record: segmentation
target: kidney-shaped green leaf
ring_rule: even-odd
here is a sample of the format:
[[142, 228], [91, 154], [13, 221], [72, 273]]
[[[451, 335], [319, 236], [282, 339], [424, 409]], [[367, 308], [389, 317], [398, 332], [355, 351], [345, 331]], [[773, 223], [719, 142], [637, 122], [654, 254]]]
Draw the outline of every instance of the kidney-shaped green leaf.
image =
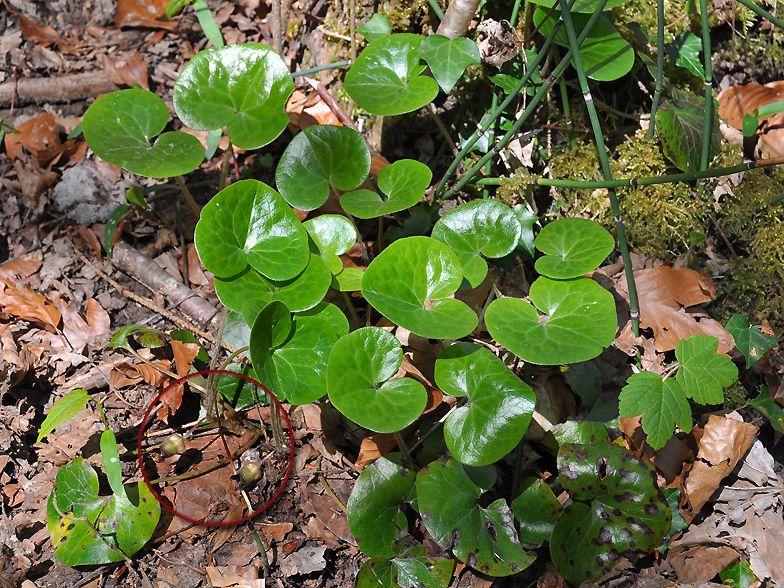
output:
[[175, 109], [180, 119], [188, 126], [197, 130], [213, 130], [227, 125], [228, 136], [234, 145], [243, 149], [255, 149], [270, 143], [284, 130], [289, 120], [284, 110], [286, 102], [295, 87], [289, 72], [280, 56], [269, 47], [259, 44], [239, 44], [204, 51], [194, 56], [179, 76], [175, 85], [173, 97]]
[[[215, 286], [218, 297], [225, 306], [246, 316], [246, 321], [251, 325], [260, 309], [275, 300], [281, 301], [293, 312], [308, 310], [321, 302], [331, 283], [331, 274], [320, 257], [311, 254], [307, 267], [297, 276], [291, 280], [275, 281], [266, 278], [253, 268], [249, 267], [239, 274], [227, 279], [215, 277]], [[246, 312], [246, 306], [252, 307]]]
[[487, 264], [482, 257], [494, 258], [506, 256], [516, 247], [520, 238], [521, 225], [514, 211], [500, 202], [489, 200], [481, 200], [464, 204], [445, 214], [435, 225], [432, 232], [432, 237], [450, 246], [455, 252], [460, 260], [465, 278], [473, 288], [478, 287], [487, 275]]
[[547, 254], [536, 261], [535, 268], [542, 275], [555, 279], [567, 279], [574, 278], [595, 270], [613, 249], [615, 243], [612, 235], [600, 225], [592, 220], [580, 218], [565, 218], [550, 223], [541, 230], [535, 241], [536, 248]]
[[538, 478], [531, 477], [525, 480], [521, 486], [521, 492], [514, 500], [511, 506], [520, 529], [519, 538], [521, 544], [533, 547], [538, 547], [545, 541], [550, 539], [553, 528], [561, 512], [561, 505], [551, 489], [545, 481]]
[[348, 219], [340, 215], [322, 215], [302, 223], [316, 245], [323, 259], [332, 273], [337, 274], [343, 271], [343, 264], [338, 256], [349, 250], [357, 240], [356, 228]]
[[330, 351], [338, 338], [333, 327], [324, 320], [313, 317], [297, 317], [293, 322], [289, 311], [281, 301], [274, 301], [260, 311], [252, 325], [250, 343], [250, 354], [252, 363], [260, 382], [266, 386], [280, 399], [284, 398], [294, 404], [306, 404], [314, 401], [326, 394], [326, 370]]
[[478, 505], [484, 490], [471, 479], [464, 466], [451, 457], [445, 461], [435, 461], [417, 474], [416, 488], [419, 510], [425, 526], [436, 542], [444, 549], [451, 549], [456, 557], [480, 572], [494, 576], [507, 576], [523, 570], [536, 559], [527, 553], [520, 544], [514, 527], [512, 511], [502, 498], [484, 508]]
[[631, 452], [613, 443], [599, 443], [591, 445], [564, 444], [559, 450], [558, 463], [561, 484], [574, 502], [566, 507], [556, 523], [552, 533], [550, 548], [553, 561], [563, 577], [576, 586], [587, 581], [595, 581], [625, 556], [633, 561], [639, 556], [653, 552], [670, 528], [672, 514], [667, 502], [655, 483], [656, 476], [653, 466], [636, 458]]
[[400, 342], [390, 333], [377, 327], [367, 327], [356, 330], [339, 339], [332, 349], [327, 370], [327, 384], [330, 400], [339, 411], [359, 425], [380, 433], [389, 433], [401, 430], [418, 418], [426, 406], [427, 394], [421, 383], [409, 378], [393, 378], [402, 362], [403, 354]]
[[307, 232], [289, 206], [277, 192], [265, 184], [256, 180], [244, 180], [231, 185], [220, 192], [206, 205], [196, 226], [194, 239], [198, 254], [206, 269], [221, 278], [229, 278], [242, 272], [249, 264], [269, 279], [279, 281], [292, 279], [303, 270], [308, 263], [309, 255]]
[[374, 191], [363, 189], [345, 194], [341, 197], [341, 205], [345, 211], [359, 218], [368, 219], [405, 210], [420, 201], [432, 179], [432, 173], [427, 166], [415, 160], [403, 159], [382, 168], [378, 175], [378, 186], [385, 196], [381, 195]]
[[449, 297], [458, 289], [463, 276], [459, 261], [451, 249], [439, 241], [426, 237], [410, 237], [394, 241], [369, 265], [362, 280], [362, 291], [367, 301], [387, 318], [401, 326], [423, 337], [445, 339], [458, 339], [468, 334], [478, 325], [477, 315], [465, 303]]
[[347, 504], [347, 512], [350, 528], [362, 551], [368, 557], [382, 556], [392, 557], [397, 554], [394, 545], [396, 536], [408, 528], [406, 515], [401, 509], [406, 502], [410, 502], [415, 479], [415, 473], [402, 466], [399, 454], [391, 454], [385, 457], [381, 457], [363, 470], [355, 484]]
[[476, 42], [462, 36], [451, 40], [445, 36], [436, 34], [426, 37], [419, 47], [418, 55], [427, 62], [434, 77], [444, 92], [449, 93], [455, 84], [469, 65], [480, 63], [481, 57]]
[[163, 100], [151, 91], [138, 89], [127, 89], [105, 95], [94, 102], [84, 115], [82, 126], [85, 139], [92, 150], [103, 159], [136, 174], [154, 178], [165, 178], [188, 173], [199, 167], [204, 158], [204, 149], [197, 138], [182, 132], [169, 132], [161, 134], [153, 144], [151, 140], [165, 128], [169, 118], [169, 112]]
[[489, 332], [498, 342], [524, 360], [534, 364], [553, 365], [586, 361], [599, 355], [614, 339], [617, 322], [614, 300], [611, 294], [592, 280], [585, 278], [563, 281], [557, 281], [541, 276], [531, 286], [530, 297], [535, 307], [520, 299], [508, 298], [494, 300], [487, 309], [485, 319]]
[[375, 115], [396, 115], [412, 111], [420, 108], [435, 98], [439, 89], [437, 82], [431, 78], [419, 75], [423, 69], [419, 64], [418, 49], [424, 37], [414, 34], [393, 34], [380, 39], [368, 45], [346, 75], [345, 86], [348, 93], [360, 107]]
[[470, 343], [454, 343], [441, 353], [435, 363], [435, 378], [437, 386], [446, 393], [455, 396], [468, 396], [468, 403], [451, 411], [444, 424], [444, 433], [447, 446], [454, 457], [463, 463], [476, 466], [490, 464], [498, 460], [515, 448], [524, 435], [533, 414], [536, 399], [533, 390], [508, 369], [505, 364], [487, 349]]
[[333, 304], [323, 301], [308, 310], [296, 312], [296, 316], [307, 317], [313, 317], [321, 319], [331, 325], [339, 338], [349, 333], [349, 325], [347, 317], [338, 307]]
[[370, 171], [371, 159], [369, 151], [364, 139], [359, 133], [349, 128], [331, 125], [314, 125], [305, 129], [293, 139], [284, 152], [276, 171], [276, 181], [278, 189], [287, 202], [296, 208], [307, 211], [317, 208], [325, 203], [329, 195], [330, 187], [340, 190], [351, 190], [359, 186], [365, 179]]

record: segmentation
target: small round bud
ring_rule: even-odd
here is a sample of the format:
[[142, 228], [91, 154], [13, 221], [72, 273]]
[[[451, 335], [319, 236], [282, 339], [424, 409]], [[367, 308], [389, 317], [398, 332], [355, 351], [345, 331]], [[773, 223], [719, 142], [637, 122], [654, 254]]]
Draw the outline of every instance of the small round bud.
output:
[[166, 458], [182, 453], [185, 449], [185, 440], [180, 434], [173, 434], [162, 443], [160, 447], [161, 455]]
[[239, 481], [242, 486], [245, 487], [249, 486], [258, 480], [261, 476], [262, 472], [258, 464], [251, 462], [247, 462], [238, 470]]

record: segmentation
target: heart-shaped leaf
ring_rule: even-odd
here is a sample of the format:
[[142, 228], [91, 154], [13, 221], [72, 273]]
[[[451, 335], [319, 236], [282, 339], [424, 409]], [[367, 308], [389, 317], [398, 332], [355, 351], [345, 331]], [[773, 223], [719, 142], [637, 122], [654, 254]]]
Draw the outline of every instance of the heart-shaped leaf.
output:
[[194, 56], [180, 74], [174, 88], [174, 107], [180, 119], [188, 126], [197, 130], [213, 130], [227, 125], [228, 136], [234, 145], [243, 149], [255, 149], [270, 143], [284, 130], [289, 120], [285, 112], [285, 105], [295, 86], [285, 63], [272, 48], [259, 44], [239, 44], [204, 51]]
[[305, 129], [293, 139], [284, 152], [276, 171], [276, 181], [278, 189], [289, 204], [301, 210], [309, 211], [317, 208], [326, 202], [331, 188], [344, 191], [356, 188], [364, 181], [370, 171], [371, 157], [365, 140], [359, 133], [346, 127], [330, 125], [314, 125]]
[[326, 395], [326, 370], [330, 351], [338, 338], [333, 327], [325, 321], [315, 317], [298, 317], [293, 322], [289, 311], [282, 302], [274, 301], [261, 311], [252, 325], [250, 344], [250, 357], [259, 380], [279, 398], [285, 398], [293, 404], [306, 404]]
[[247, 268], [248, 263], [269, 279], [279, 281], [293, 279], [308, 265], [309, 253], [307, 232], [285, 200], [272, 188], [256, 180], [244, 180], [231, 185], [220, 192], [204, 207], [196, 227], [194, 240], [199, 257], [205, 267], [217, 277], [226, 279], [235, 276]]
[[559, 480], [573, 502], [565, 507], [552, 532], [550, 547], [552, 559], [562, 576], [572, 584], [579, 585], [585, 581], [594, 582], [624, 557], [633, 561], [642, 555], [653, 552], [659, 545], [670, 527], [672, 516], [670, 508], [655, 483], [656, 476], [653, 465], [636, 458], [633, 453], [613, 443], [598, 443], [589, 446], [569, 444], [562, 445], [558, 454]]
[[356, 538], [364, 555], [371, 557], [379, 556], [392, 557], [397, 554], [394, 544], [398, 534], [408, 529], [407, 518], [402, 508], [405, 503], [411, 501], [415, 478], [415, 473], [401, 465], [400, 454], [390, 454], [385, 457], [381, 457], [363, 470], [355, 484], [347, 505], [347, 515], [352, 534]]
[[393, 242], [369, 265], [362, 280], [362, 291], [367, 301], [390, 320], [422, 337], [444, 339], [458, 339], [470, 333], [477, 326], [478, 320], [476, 315], [465, 303], [449, 297], [458, 289], [463, 277], [459, 261], [451, 249], [439, 241], [426, 237], [410, 237]]
[[727, 355], [718, 354], [718, 340], [715, 336], [701, 335], [693, 335], [687, 340], [681, 340], [676, 347], [676, 357], [682, 363], [677, 375], [677, 380], [684, 392], [696, 402], [703, 404], [720, 404], [724, 402], [723, 389], [731, 385], [738, 375], [738, 369]]
[[385, 15], [378, 13], [372, 15], [369, 21], [355, 30], [365, 37], [370, 43], [390, 35], [391, 33], [391, 25], [388, 19]]
[[437, 386], [445, 393], [455, 396], [468, 396], [468, 403], [451, 411], [445, 422], [444, 432], [447, 448], [460, 462], [476, 466], [494, 463], [515, 448], [524, 435], [533, 414], [536, 400], [534, 391], [507, 368], [505, 364], [487, 349], [470, 343], [455, 343], [440, 354], [435, 364], [435, 378]]
[[341, 272], [333, 276], [333, 286], [338, 290], [342, 292], [356, 291], [361, 290], [361, 282], [365, 272], [361, 269], [357, 268], [344, 268]]
[[403, 354], [400, 342], [390, 333], [377, 327], [365, 327], [352, 332], [338, 340], [332, 350], [327, 371], [327, 384], [330, 400], [339, 411], [359, 425], [380, 433], [390, 433], [403, 429], [419, 417], [427, 404], [427, 394], [421, 383], [409, 378], [393, 378], [402, 363]]
[[418, 473], [416, 483], [418, 507], [424, 524], [435, 541], [443, 548], [451, 548], [455, 556], [469, 566], [485, 574], [496, 576], [507, 576], [523, 570], [536, 559], [527, 553], [520, 544], [514, 527], [512, 511], [501, 498], [485, 508], [478, 505], [484, 490], [467, 474], [466, 467], [451, 457], [443, 461], [433, 462]]
[[773, 335], [764, 333], [759, 326], [751, 326], [746, 318], [741, 315], [737, 314], [732, 316], [726, 325], [727, 331], [733, 336], [736, 347], [746, 356], [746, 367], [749, 368], [769, 350], [775, 348], [778, 344], [777, 338]]
[[394, 34], [380, 39], [368, 45], [346, 75], [345, 84], [346, 91], [360, 107], [375, 115], [395, 115], [417, 110], [435, 98], [439, 89], [437, 82], [431, 78], [419, 75], [423, 69], [419, 64], [418, 49], [424, 37], [413, 34]]
[[535, 240], [533, 227], [539, 220], [536, 214], [528, 209], [525, 205], [519, 204], [514, 206], [513, 210], [521, 226], [521, 231], [520, 238], [517, 245], [518, 250], [523, 250], [532, 260], [535, 256]]
[[341, 337], [349, 333], [349, 325], [347, 317], [338, 307], [333, 304], [322, 301], [315, 306], [307, 310], [294, 313], [298, 317], [313, 317], [323, 320], [332, 326], [337, 336]]
[[512, 501], [512, 509], [520, 527], [519, 538], [521, 544], [537, 547], [549, 540], [554, 526], [561, 512], [561, 504], [545, 481], [534, 477], [525, 480], [522, 485], [520, 494]]
[[[99, 484], [97, 473], [80, 457], [76, 457], [74, 461], [60, 469], [57, 474], [55, 488], [49, 498], [47, 509], [47, 523], [56, 557], [66, 566], [97, 565], [124, 560], [123, 553], [131, 557], [152, 537], [160, 515], [160, 506], [143, 482], [124, 488], [124, 492], [105, 496], [98, 496]], [[101, 536], [96, 536], [90, 524], [81, 519], [86, 517]]]
[[481, 200], [464, 204], [445, 214], [435, 225], [432, 232], [432, 237], [450, 246], [456, 253], [463, 269], [464, 276], [472, 288], [479, 287], [487, 273], [487, 264], [482, 257], [495, 258], [502, 257], [510, 253], [519, 242], [521, 226], [513, 210], [499, 202], [490, 200]]
[[434, 77], [444, 92], [449, 93], [469, 65], [480, 63], [481, 57], [476, 42], [462, 36], [451, 40], [445, 36], [436, 34], [427, 37], [420, 45], [418, 49], [418, 55], [427, 62]]
[[359, 218], [368, 219], [398, 212], [415, 205], [423, 196], [432, 179], [432, 173], [428, 167], [420, 162], [408, 159], [403, 159], [382, 168], [378, 175], [378, 187], [384, 193], [384, 197], [374, 191], [362, 189], [344, 194], [341, 198], [341, 205], [346, 212]]
[[[662, 143], [664, 153], [678, 168], [684, 171], [697, 171], [700, 165], [705, 101], [701, 98], [687, 92], [677, 92], [672, 100], [663, 100], [656, 114], [656, 131]], [[714, 107], [714, 118], [712, 129], [709, 161], [718, 154], [721, 148], [721, 136], [717, 109]]]
[[600, 225], [592, 220], [580, 218], [565, 218], [550, 223], [541, 230], [535, 241], [536, 248], [547, 255], [536, 260], [535, 269], [542, 275], [555, 279], [567, 279], [574, 278], [595, 270], [614, 248], [615, 243], [612, 235]]
[[345, 217], [338, 215], [322, 215], [307, 221], [303, 225], [314, 242], [327, 266], [334, 275], [343, 272], [343, 263], [339, 257], [353, 246], [357, 239], [357, 233], [353, 224]]
[[151, 91], [138, 89], [127, 89], [105, 95], [94, 102], [85, 114], [82, 123], [84, 136], [90, 148], [103, 159], [136, 174], [154, 178], [166, 178], [188, 173], [199, 167], [204, 158], [204, 149], [197, 138], [182, 132], [169, 132], [161, 134], [153, 145], [150, 141], [164, 129], [169, 119], [169, 112], [163, 100]]
[[40, 428], [36, 443], [40, 443], [44, 437], [53, 431], [59, 426], [67, 422], [73, 418], [86, 408], [87, 404], [92, 397], [85, 389], [74, 389], [65, 396], [59, 399], [53, 404]]
[[553, 365], [586, 361], [599, 355], [614, 339], [617, 323], [614, 300], [611, 294], [592, 280], [585, 278], [563, 281], [557, 281], [541, 276], [531, 286], [530, 297], [535, 307], [520, 299], [508, 298], [494, 300], [487, 309], [485, 319], [488, 330], [497, 341], [524, 360], [534, 364]]
[[[634, 50], [607, 18], [601, 15], [580, 47], [580, 53], [586, 75], [590, 78], [599, 81], [613, 81], [627, 74], [631, 69], [634, 63]], [[591, 14], [578, 12], [572, 9], [571, 13], [575, 34], [579, 37], [590, 19]], [[542, 25], [540, 31], [542, 35], [549, 35], [554, 25], [561, 16], [560, 10], [556, 9], [551, 16]], [[554, 39], [557, 44], [569, 48], [568, 34], [565, 27], [561, 27]], [[538, 6], [534, 14], [534, 22], [538, 25], [544, 20], [549, 10]]]
[[[238, 275], [227, 279], [215, 278], [216, 293], [223, 304], [229, 308], [251, 318], [250, 325], [260, 309], [275, 300], [281, 301], [293, 312], [308, 310], [320, 302], [329, 288], [331, 281], [331, 274], [320, 257], [311, 254], [310, 261], [301, 274], [291, 280], [275, 281], [268, 279], [252, 268], [248, 267]], [[246, 302], [254, 306], [254, 310], [245, 311]]]

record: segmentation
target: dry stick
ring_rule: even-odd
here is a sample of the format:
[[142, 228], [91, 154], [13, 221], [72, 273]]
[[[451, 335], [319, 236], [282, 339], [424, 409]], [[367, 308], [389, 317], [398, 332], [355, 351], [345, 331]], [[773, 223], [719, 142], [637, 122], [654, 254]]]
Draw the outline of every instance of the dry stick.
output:
[[77, 102], [119, 90], [119, 87], [110, 80], [103, 71], [65, 75], [64, 76], [26, 79], [7, 82], [0, 84], [0, 107], [8, 107], [16, 97], [17, 106], [32, 104]]
[[273, 21], [272, 25], [273, 41], [273, 49], [280, 55], [282, 47], [281, 30], [281, 0], [272, 0], [272, 13]]
[[456, 144], [450, 135], [448, 131], [438, 116], [431, 102], [426, 105], [429, 114], [434, 121], [437, 127], [442, 135], [451, 147], [454, 156], [458, 156], [459, 150]]
[[175, 178], [189, 205], [198, 217], [201, 211], [198, 205], [193, 198], [183, 179], [179, 174]]

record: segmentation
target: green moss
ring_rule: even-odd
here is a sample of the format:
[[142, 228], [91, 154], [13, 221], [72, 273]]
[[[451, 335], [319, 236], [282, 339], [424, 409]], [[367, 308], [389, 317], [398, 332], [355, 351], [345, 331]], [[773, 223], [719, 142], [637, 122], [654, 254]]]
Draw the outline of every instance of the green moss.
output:
[[735, 381], [734, 383], [724, 390], [724, 408], [728, 410], [734, 410], [745, 405], [749, 397], [749, 392], [740, 381]]
[[388, 18], [394, 32], [413, 32], [412, 27], [412, 20], [417, 16], [426, 12], [427, 0], [416, 0], [410, 3], [404, 0], [386, 0], [379, 8], [378, 12], [382, 14]]
[[[655, 41], [658, 26], [657, 3], [651, 0], [632, 0], [614, 8], [615, 21], [620, 29], [625, 23], [636, 22], [643, 26]], [[666, 35], [671, 38], [690, 28], [690, 17], [684, 17], [687, 13], [689, 0], [665, 0], [665, 22], [672, 25], [666, 31]]]

